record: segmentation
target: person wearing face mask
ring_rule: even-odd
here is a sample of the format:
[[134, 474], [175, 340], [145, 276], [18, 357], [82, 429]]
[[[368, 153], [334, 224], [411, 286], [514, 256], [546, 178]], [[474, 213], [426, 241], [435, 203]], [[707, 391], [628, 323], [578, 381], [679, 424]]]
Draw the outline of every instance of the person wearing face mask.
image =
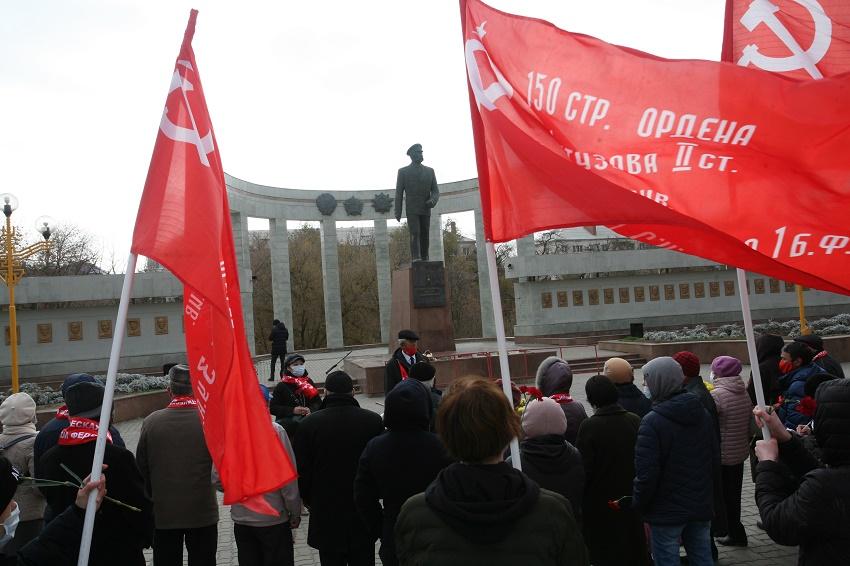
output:
[[[36, 414], [36, 402], [27, 394], [22, 392], [13, 394], [4, 400], [0, 407], [0, 421], [3, 425], [3, 431], [0, 437], [0, 448], [4, 457], [8, 459], [13, 466], [25, 475], [35, 478], [33, 448], [37, 432], [35, 424]], [[0, 554], [8, 558], [14, 556], [19, 548], [37, 536], [42, 529], [45, 504], [45, 499], [36, 487], [22, 485], [15, 491], [15, 499], [21, 508], [20, 521], [15, 538], [1, 550]]]
[[405, 329], [398, 332], [398, 347], [393, 354], [391, 358], [385, 365], [384, 394], [387, 395], [392, 389], [396, 385], [410, 376], [411, 367], [418, 362], [428, 362], [427, 358], [418, 352], [418, 346], [419, 337], [413, 330]]
[[298, 353], [287, 356], [280, 382], [274, 388], [269, 406], [270, 413], [275, 416], [277, 422], [286, 430], [290, 440], [294, 438], [300, 423], [304, 418], [321, 407], [321, 398], [315, 384], [308, 374], [305, 364], [305, 358]]
[[779, 384], [783, 391], [778, 412], [779, 417], [787, 428], [795, 430], [798, 425], [805, 424], [811, 419], [807, 415], [797, 410], [799, 404], [805, 395], [805, 383], [812, 376], [825, 371], [813, 361], [814, 351], [805, 344], [798, 342], [791, 342], [783, 348], [779, 365], [783, 374], [779, 380]]

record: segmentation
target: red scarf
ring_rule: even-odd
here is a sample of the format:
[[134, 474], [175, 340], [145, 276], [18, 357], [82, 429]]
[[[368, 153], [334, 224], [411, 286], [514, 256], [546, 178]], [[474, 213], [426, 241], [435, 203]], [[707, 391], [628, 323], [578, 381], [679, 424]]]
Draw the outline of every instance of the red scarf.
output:
[[58, 420], [69, 420], [69, 414], [68, 410], [67, 405], [61, 405], [57, 410], [55, 417]]
[[313, 385], [308, 378], [303, 377], [299, 378], [285, 374], [282, 378], [282, 382], [287, 384], [296, 386], [296, 395], [300, 395], [309, 401], [316, 397], [318, 394], [318, 390]]
[[197, 400], [190, 396], [174, 396], [167, 407], [169, 409], [174, 409], [192, 407], [197, 407]]
[[[58, 444], [64, 446], [69, 446], [80, 445], [95, 441], [97, 438], [99, 427], [98, 421], [91, 419], [80, 417], [69, 417], [69, 426], [61, 430]], [[107, 442], [112, 443], [111, 433], [107, 432]]]
[[812, 362], [825, 358], [828, 354], [827, 350], [822, 350], [822, 351], [816, 354], [813, 358]]
[[573, 402], [573, 400], [570, 395], [571, 394], [565, 393], [557, 393], [550, 396], [551, 399], [555, 401], [559, 404], [567, 404]]

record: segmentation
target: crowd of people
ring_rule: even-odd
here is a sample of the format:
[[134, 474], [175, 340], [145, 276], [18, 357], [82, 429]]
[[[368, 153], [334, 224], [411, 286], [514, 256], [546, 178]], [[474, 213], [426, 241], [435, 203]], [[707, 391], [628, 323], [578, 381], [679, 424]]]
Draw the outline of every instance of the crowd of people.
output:
[[[495, 380], [473, 376], [457, 379], [441, 392], [437, 367], [418, 352], [415, 331], [400, 332], [398, 348], [386, 365], [384, 415], [359, 407], [351, 377], [341, 370], [327, 374], [322, 388], [310, 377], [304, 355], [287, 354], [273, 391], [260, 384], [278, 440], [297, 468], [298, 479], [262, 496], [265, 512], [247, 503], [230, 506], [240, 566], [295, 565], [293, 531], [309, 513], [308, 545], [318, 550], [322, 565], [374, 565], [376, 540], [383, 565], [531, 564], [672, 566], [680, 564], [680, 546], [693, 566], [714, 564], [718, 545], [746, 546], [749, 540], [741, 519], [744, 464], [750, 457], [761, 527], [777, 544], [798, 545], [800, 565], [850, 564], [850, 383], [818, 337], [806, 336], [787, 344], [778, 336], [759, 337], [758, 359], [767, 405], [755, 407], [752, 377], [743, 375], [742, 361], [728, 355], [714, 358], [704, 379], [698, 357], [686, 351], [648, 361], [640, 384], [629, 361], [613, 357], [584, 386], [591, 414], [571, 394], [573, 375], [568, 361], [550, 356], [539, 365], [528, 402], [510, 403]], [[76, 564], [86, 500], [93, 489], [98, 491], [90, 565], [144, 565], [144, 549], [152, 547], [155, 566], [183, 565], [184, 548], [191, 566], [216, 565], [219, 513], [215, 489], [223, 489], [205, 444], [188, 366], [176, 364], [168, 370], [170, 402], [144, 419], [135, 453], [127, 449], [117, 430], [110, 425], [102, 478], [99, 482], [80, 481], [90, 470], [104, 395], [103, 386], [89, 374], [71, 374], [60, 388], [66, 404], [37, 432], [35, 401], [24, 392], [8, 396], [0, 406], [0, 552], [3, 563], [21, 565]], [[507, 447], [518, 438], [518, 468]]]

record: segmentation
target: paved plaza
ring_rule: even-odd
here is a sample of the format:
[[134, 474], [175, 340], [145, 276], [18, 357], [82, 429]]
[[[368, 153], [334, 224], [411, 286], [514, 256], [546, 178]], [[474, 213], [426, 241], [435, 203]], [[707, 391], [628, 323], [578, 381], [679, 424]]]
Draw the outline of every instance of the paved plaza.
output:
[[[743, 493], [742, 520], [746, 528], [749, 539], [749, 548], [730, 548], [720, 547], [720, 557], [719, 564], [725, 566], [737, 565], [768, 566], [794, 566], [797, 560], [797, 547], [784, 547], [772, 542], [764, 531], [759, 530], [756, 526], [758, 513], [754, 500], [754, 487], [750, 479], [749, 465], [745, 463], [745, 473]], [[233, 527], [228, 506], [220, 505], [218, 565], [238, 565], [236, 545], [233, 535]], [[294, 532], [295, 544], [295, 563], [299, 566], [319, 565], [318, 552], [308, 546], [306, 540], [309, 516], [305, 516], [301, 526]], [[141, 420], [137, 419], [117, 424], [127, 444], [128, 448], [135, 451], [139, 436]], [[584, 392], [584, 385], [590, 375], [578, 375], [575, 380], [572, 392], [574, 397], [584, 403], [589, 415], [592, 408], [587, 404]], [[361, 406], [377, 412], [382, 412], [382, 397], [357, 396]], [[146, 553], [148, 564], [152, 564], [150, 550]], [[704, 366], [704, 375], [708, 375], [707, 366]], [[380, 560], [376, 553], [376, 564], [380, 564]]]

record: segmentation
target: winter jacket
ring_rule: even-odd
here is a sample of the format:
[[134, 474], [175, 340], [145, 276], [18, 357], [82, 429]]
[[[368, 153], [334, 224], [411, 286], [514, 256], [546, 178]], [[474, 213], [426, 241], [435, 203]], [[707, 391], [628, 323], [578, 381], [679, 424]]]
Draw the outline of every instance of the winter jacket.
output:
[[[303, 421], [304, 415], [294, 415], [294, 408], [300, 406], [309, 408], [311, 413], [320, 409], [322, 402], [321, 396], [317, 394], [311, 400], [299, 393], [297, 385], [280, 381], [276, 385], [272, 393], [269, 405], [270, 414], [275, 415], [275, 419], [287, 432], [292, 440], [296, 436], [298, 425]], [[316, 387], [315, 383], [306, 372], [301, 378], [308, 380], [310, 384]], [[292, 378], [292, 374], [284, 373]]]
[[827, 353], [823, 351], [823, 355], [819, 357], [816, 355], [813, 361], [824, 369], [825, 372], [835, 376], [840, 379], [844, 379], [845, 375], [840, 363]]
[[[141, 510], [137, 511], [130, 510], [105, 500], [95, 518], [89, 566], [145, 566], [143, 549], [151, 546], [154, 526], [152, 504], [145, 494], [144, 481], [132, 453], [124, 448], [106, 443], [103, 463], [109, 465], [104, 471], [109, 496]], [[71, 446], [56, 445], [43, 455], [41, 465], [43, 478], [63, 481], [71, 479], [61, 464], [66, 466], [82, 479], [90, 473], [94, 455], [95, 441], [84, 444]], [[74, 504], [78, 489], [70, 487], [41, 487], [50, 508], [57, 514]]]
[[[41, 477], [40, 461], [42, 457], [48, 450], [57, 445], [61, 431], [69, 425], [69, 420], [53, 418], [45, 424], [36, 436], [33, 447], [33, 452], [36, 477]], [[125, 443], [116, 427], [110, 425], [109, 429], [112, 439], [113, 446], [125, 448]]]
[[289, 331], [283, 323], [276, 325], [274, 325], [268, 338], [272, 343], [272, 352], [276, 354], [285, 354], [287, 350], [287, 342], [289, 338]]
[[717, 431], [719, 439], [719, 424], [718, 409], [712, 393], [706, 386], [705, 382], [698, 376], [688, 380], [685, 384], [685, 390], [695, 395], [699, 400], [703, 407], [710, 415]]
[[520, 444], [522, 471], [542, 488], [560, 494], [570, 502], [576, 522], [581, 526], [582, 503], [585, 480], [585, 473], [582, 463], [581, 455], [577, 449], [560, 435], [545, 435], [524, 439]]
[[67, 508], [48, 524], [44, 528], [37, 538], [25, 545], [17, 554], [17, 566], [77, 566], [79, 550], [83, 527], [85, 511], [73, 505]]
[[212, 460], [205, 441], [202, 423], [197, 407], [188, 407], [159, 409], [147, 416], [143, 421], [136, 451], [136, 459], [145, 484], [146, 494], [152, 499], [154, 506], [155, 525], [157, 529], [183, 529], [204, 527], [216, 524], [219, 520], [217, 499], [211, 478]]
[[585, 473], [585, 491], [583, 501], [583, 530], [592, 563], [596, 566], [642, 566], [648, 564], [648, 556], [643, 525], [636, 512], [629, 509], [617, 511], [611, 509], [606, 502], [631, 494], [634, 477], [634, 450], [641, 419], [633, 413], [616, 404], [596, 409], [593, 415], [583, 422], [578, 433], [577, 447], [581, 454]]
[[439, 438], [428, 430], [431, 411], [430, 393], [425, 386], [414, 380], [407, 380], [395, 386], [386, 398], [384, 418], [388, 431], [370, 440], [360, 457], [359, 466], [354, 484], [354, 498], [357, 509], [372, 535], [381, 539], [380, 555], [384, 566], [391, 566], [398, 563], [395, 550], [394, 530], [399, 511], [406, 500], [415, 494], [424, 492], [440, 471], [450, 464], [451, 460]]
[[651, 401], [633, 383], [615, 384], [619, 395], [618, 404], [625, 410], [635, 414], [641, 418], [647, 414], [652, 409]]
[[779, 380], [779, 384], [782, 389], [783, 402], [778, 411], [778, 415], [788, 429], [795, 430], [798, 425], [807, 423], [812, 419], [808, 416], [795, 410], [799, 402], [805, 395], [805, 383], [808, 378], [824, 371], [821, 367], [814, 363], [810, 363], [801, 366], [782, 376]]
[[[757, 356], [765, 400], [768, 405], [774, 404], [782, 391], [778, 381], [782, 374], [779, 368], [779, 363], [784, 345], [784, 340], [779, 336], [767, 334], [759, 337], [756, 341]], [[748, 393], [753, 404], [757, 403], [754, 386], [752, 379], [753, 375], [751, 371], [747, 386]]]
[[587, 417], [586, 411], [582, 403], [576, 400], [566, 402], [558, 402], [564, 412], [567, 420], [567, 428], [564, 434], [564, 438], [571, 444], [575, 444], [577, 435], [581, 424]]
[[383, 431], [383, 422], [378, 414], [361, 408], [352, 395], [336, 395], [326, 396], [320, 410], [306, 417], [299, 426], [295, 437], [294, 448], [299, 471], [299, 488], [302, 499], [311, 512], [307, 542], [312, 547], [327, 552], [344, 552], [351, 548], [373, 547], [376, 537], [370, 533], [355, 509], [353, 487], [360, 457], [367, 443]]
[[[390, 359], [385, 363], [384, 390], [386, 396], [392, 388], [399, 383], [404, 380], [404, 376], [409, 374], [411, 367], [401, 349], [397, 348]], [[429, 361], [424, 356], [417, 351], [414, 357], [416, 363]], [[404, 370], [404, 375], [402, 372], [402, 367]]]
[[644, 417], [639, 428], [635, 451], [635, 475], [633, 491], [633, 505], [649, 524], [678, 525], [696, 521], [709, 521], [712, 517], [713, 478], [720, 463], [719, 445], [710, 417], [694, 395], [685, 391], [681, 391], [653, 406], [653, 410]]
[[753, 405], [748, 396], [741, 376], [715, 377], [715, 388], [710, 392], [715, 402], [719, 419], [720, 431], [721, 464], [727, 466], [737, 465], [746, 460], [749, 453], [750, 427], [752, 416]]
[[[22, 474], [35, 478], [35, 466], [33, 450], [36, 434], [34, 426], [30, 425], [33, 430], [13, 433], [4, 432], [0, 437], [0, 447], [4, 447], [0, 453], [9, 460], [12, 465]], [[43, 518], [46, 502], [38, 488], [25, 485], [18, 485], [14, 495], [14, 499], [20, 508], [20, 522], [39, 520]], [[4, 427], [4, 431], [13, 428], [11, 427]], [[13, 427], [19, 429], [24, 427]]]
[[395, 529], [397, 551], [400, 565], [432, 566], [467, 566], [471, 564], [486, 564], [490, 566], [514, 566], [518, 564], [551, 565], [588, 565], [583, 541], [568, 501], [559, 495], [539, 487], [525, 475], [504, 462], [492, 465], [480, 465], [456, 463], [444, 469], [424, 493], [413, 496], [402, 507]]

